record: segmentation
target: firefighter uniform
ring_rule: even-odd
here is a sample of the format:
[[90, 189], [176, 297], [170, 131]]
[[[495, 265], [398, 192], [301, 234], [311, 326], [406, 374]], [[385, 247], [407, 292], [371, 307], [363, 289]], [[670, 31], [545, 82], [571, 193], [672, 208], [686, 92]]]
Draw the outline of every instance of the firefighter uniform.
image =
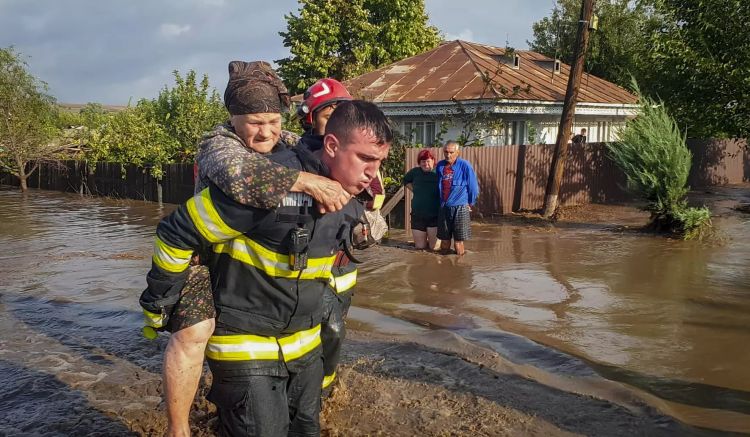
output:
[[[222, 434], [275, 436], [296, 435], [318, 435], [320, 431], [318, 420], [323, 372], [321, 338], [321, 322], [323, 315], [323, 296], [332, 279], [332, 269], [343, 238], [349, 235], [349, 226], [364, 212], [360, 202], [351, 202], [341, 211], [320, 216], [314, 211], [312, 199], [304, 193], [289, 193], [276, 210], [262, 210], [238, 204], [213, 185], [195, 196], [162, 221], [158, 226], [152, 268], [147, 277], [148, 287], [140, 298], [148, 323], [157, 329], [164, 326], [186, 278], [188, 265], [192, 252], [210, 253], [208, 261], [217, 316], [215, 333], [208, 342], [206, 354], [213, 376], [213, 383], [208, 398], [218, 406]], [[272, 154], [270, 159], [288, 166], [318, 173], [322, 171], [320, 164], [303, 149], [283, 149]]]
[[322, 387], [326, 396], [330, 392], [330, 388], [336, 377], [336, 369], [340, 359], [341, 347], [346, 335], [345, 321], [351, 302], [354, 288], [357, 278], [357, 265], [349, 259], [343, 251], [339, 251], [334, 262], [329, 289], [324, 294], [322, 328], [321, 332], [323, 351], [324, 375]]
[[[350, 307], [358, 273], [357, 265], [341, 250], [337, 255], [334, 263], [330, 285], [324, 296], [322, 328], [322, 339], [324, 370], [323, 389], [324, 397], [331, 393], [332, 385], [336, 378], [336, 371], [340, 358], [341, 348], [346, 335], [345, 321]], [[385, 196], [380, 171], [377, 176], [363, 193], [357, 197], [365, 206], [369, 210], [378, 211], [382, 207]], [[302, 140], [304, 145], [307, 136], [303, 136]]]

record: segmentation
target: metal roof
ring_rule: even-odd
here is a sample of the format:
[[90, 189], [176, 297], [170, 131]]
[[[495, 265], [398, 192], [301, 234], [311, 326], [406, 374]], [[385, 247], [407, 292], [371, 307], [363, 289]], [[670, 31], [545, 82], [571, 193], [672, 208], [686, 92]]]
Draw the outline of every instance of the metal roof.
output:
[[[353, 96], [380, 103], [438, 102], [492, 99], [556, 102], [564, 100], [570, 69], [567, 64], [560, 63], [560, 74], [553, 73], [555, 60], [531, 51], [515, 51], [520, 61], [518, 68], [513, 68], [513, 59], [505, 56], [506, 49], [458, 40], [446, 42], [431, 50], [386, 66], [346, 81], [345, 84]], [[583, 74], [578, 98], [578, 102], [613, 104], [633, 104], [638, 99], [626, 90], [605, 80], [589, 74]]]

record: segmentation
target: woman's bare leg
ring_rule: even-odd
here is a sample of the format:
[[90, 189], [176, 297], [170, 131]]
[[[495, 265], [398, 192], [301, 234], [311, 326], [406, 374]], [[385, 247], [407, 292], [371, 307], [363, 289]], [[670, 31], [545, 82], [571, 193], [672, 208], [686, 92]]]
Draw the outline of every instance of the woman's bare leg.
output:
[[428, 227], [426, 232], [427, 236], [428, 244], [428, 249], [432, 251], [437, 250], [437, 241], [438, 243], [437, 234], [437, 227]]
[[423, 231], [412, 229], [412, 232], [414, 240], [415, 248], [418, 249], [427, 249], [427, 233]]
[[214, 330], [216, 320], [212, 318], [180, 330], [171, 335], [165, 352], [163, 366], [163, 383], [168, 422], [168, 429], [167, 436], [172, 437], [190, 436], [189, 417], [190, 410], [198, 387], [203, 367], [203, 362], [206, 345]]

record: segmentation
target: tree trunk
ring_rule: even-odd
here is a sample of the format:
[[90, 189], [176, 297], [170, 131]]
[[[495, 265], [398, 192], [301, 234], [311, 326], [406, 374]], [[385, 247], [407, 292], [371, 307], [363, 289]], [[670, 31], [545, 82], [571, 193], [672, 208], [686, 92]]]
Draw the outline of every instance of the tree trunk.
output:
[[18, 168], [18, 174], [16, 175], [18, 178], [20, 183], [19, 186], [21, 192], [25, 192], [28, 190], [28, 186], [27, 181], [29, 174], [26, 173], [26, 162], [23, 162], [20, 157], [16, 157], [16, 164]]
[[574, 48], [574, 60], [570, 72], [554, 153], [546, 190], [543, 214], [544, 218], [551, 218], [555, 212], [559, 204], [558, 198], [568, 151], [568, 144], [575, 111], [589, 38], [589, 28], [594, 6], [594, 0], [583, 0], [578, 25], [576, 44]]

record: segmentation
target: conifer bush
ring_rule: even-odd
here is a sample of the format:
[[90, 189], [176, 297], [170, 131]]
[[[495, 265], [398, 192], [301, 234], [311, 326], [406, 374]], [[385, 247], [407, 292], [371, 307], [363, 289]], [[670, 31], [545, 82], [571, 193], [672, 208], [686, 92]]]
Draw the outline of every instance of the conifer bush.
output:
[[628, 123], [620, 133], [620, 141], [607, 144], [608, 153], [610, 157], [626, 175], [629, 190], [647, 202], [645, 209], [651, 212], [650, 228], [660, 231], [672, 233], [686, 239], [702, 237], [711, 226], [710, 213], [706, 207], [694, 208], [687, 205], [686, 197], [688, 190], [687, 181], [691, 166], [692, 156], [685, 143], [685, 137], [662, 103], [641, 94], [637, 84], [633, 81], [633, 88], [639, 96], [640, 114]]

